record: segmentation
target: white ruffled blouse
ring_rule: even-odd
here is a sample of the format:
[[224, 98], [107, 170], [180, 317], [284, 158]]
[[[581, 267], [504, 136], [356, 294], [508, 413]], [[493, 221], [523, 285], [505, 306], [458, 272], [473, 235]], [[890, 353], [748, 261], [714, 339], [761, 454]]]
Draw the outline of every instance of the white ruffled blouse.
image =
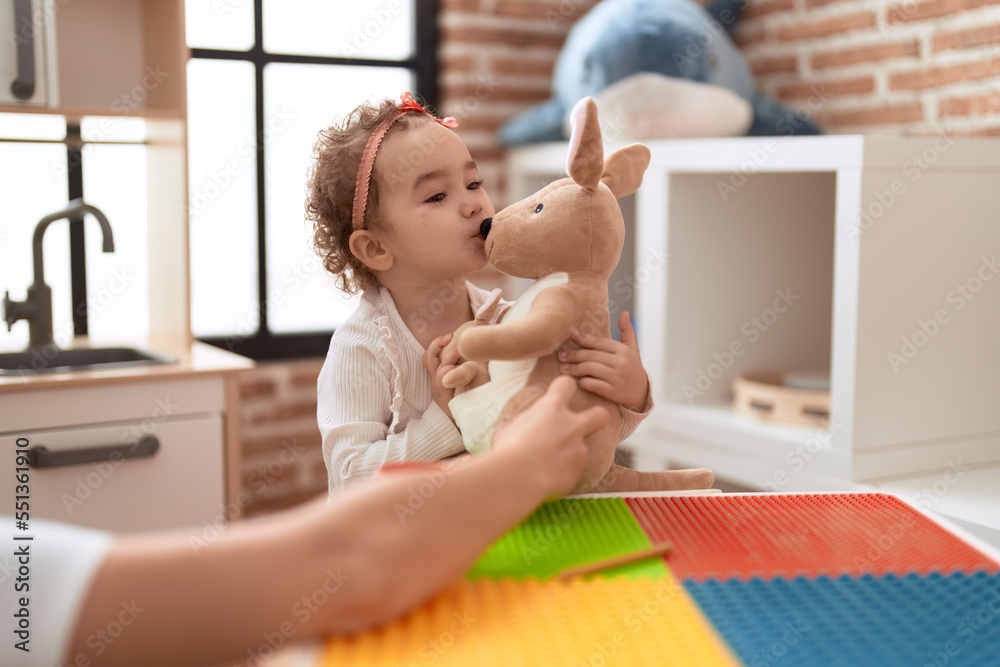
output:
[[[356, 311], [334, 332], [325, 362], [318, 379], [317, 417], [328, 474], [328, 484], [331, 494], [353, 479], [371, 477], [382, 464], [401, 461], [434, 461], [465, 452], [462, 436], [452, 420], [433, 400], [430, 375], [422, 365], [425, 350], [402, 320], [387, 288], [365, 291]], [[620, 441], [629, 436], [652, 408], [651, 396], [641, 414], [621, 407], [623, 419]], [[476, 313], [490, 293], [466, 281], [472, 311]]]

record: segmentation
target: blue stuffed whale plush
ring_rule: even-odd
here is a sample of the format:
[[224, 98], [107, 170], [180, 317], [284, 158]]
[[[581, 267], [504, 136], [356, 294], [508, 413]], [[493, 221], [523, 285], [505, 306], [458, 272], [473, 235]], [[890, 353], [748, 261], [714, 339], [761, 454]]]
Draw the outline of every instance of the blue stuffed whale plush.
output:
[[[600, 93], [610, 86], [639, 73], [655, 73], [663, 81], [703, 83], [702, 88], [729, 91], [727, 99], [748, 107], [746, 124], [738, 128], [747, 135], [770, 135], [817, 134], [821, 131], [805, 114], [792, 110], [757, 92], [749, 69], [727, 31], [735, 22], [747, 0], [718, 0], [707, 9], [690, 0], [602, 0], [577, 22], [570, 31], [556, 64], [552, 86], [553, 98], [514, 117], [500, 129], [500, 142], [505, 145], [565, 140], [564, 119], [577, 101], [590, 95], [600, 100]], [[674, 96], [687, 97], [687, 88], [679, 85]], [[688, 100], [686, 114], [699, 115]], [[713, 97], [705, 106], [719, 107], [718, 98]], [[668, 117], [672, 109], [666, 104], [661, 113]], [[643, 96], [632, 90], [637, 100]]]

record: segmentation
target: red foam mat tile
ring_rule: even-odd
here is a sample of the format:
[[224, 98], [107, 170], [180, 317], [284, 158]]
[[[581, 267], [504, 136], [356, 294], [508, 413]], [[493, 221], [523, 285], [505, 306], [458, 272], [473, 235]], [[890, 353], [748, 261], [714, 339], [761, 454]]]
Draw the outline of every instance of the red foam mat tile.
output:
[[651, 541], [669, 540], [674, 545], [665, 562], [679, 580], [739, 579], [829, 575], [828, 576], [896, 573], [1000, 572], [999, 563], [892, 495], [875, 493], [863, 494], [786, 494], [637, 497], [625, 499]]

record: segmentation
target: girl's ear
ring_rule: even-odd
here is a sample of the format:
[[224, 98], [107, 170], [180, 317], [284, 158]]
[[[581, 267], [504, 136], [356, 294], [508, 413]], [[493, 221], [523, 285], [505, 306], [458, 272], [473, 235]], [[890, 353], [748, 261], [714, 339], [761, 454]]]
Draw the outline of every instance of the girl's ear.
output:
[[391, 251], [382, 241], [378, 235], [368, 230], [357, 230], [350, 236], [349, 246], [353, 255], [372, 271], [385, 271], [391, 268], [395, 262]]

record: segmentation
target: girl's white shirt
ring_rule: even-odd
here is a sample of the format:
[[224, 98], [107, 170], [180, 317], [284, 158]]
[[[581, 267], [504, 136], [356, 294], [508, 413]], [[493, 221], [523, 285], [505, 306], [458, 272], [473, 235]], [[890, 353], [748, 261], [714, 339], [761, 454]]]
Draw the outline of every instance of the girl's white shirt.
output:
[[[331, 495], [350, 480], [373, 477], [382, 464], [402, 461], [434, 461], [466, 452], [461, 434], [451, 419], [433, 400], [430, 375], [422, 365], [424, 349], [401, 318], [387, 289], [380, 287], [363, 292], [359, 307], [333, 334], [326, 359], [318, 379], [317, 417], [328, 474], [328, 484]], [[629, 436], [652, 409], [651, 391], [641, 413], [622, 407], [622, 429], [619, 442]], [[465, 282], [472, 311], [476, 313], [491, 293]], [[510, 302], [502, 301], [497, 313], [498, 318]]]

